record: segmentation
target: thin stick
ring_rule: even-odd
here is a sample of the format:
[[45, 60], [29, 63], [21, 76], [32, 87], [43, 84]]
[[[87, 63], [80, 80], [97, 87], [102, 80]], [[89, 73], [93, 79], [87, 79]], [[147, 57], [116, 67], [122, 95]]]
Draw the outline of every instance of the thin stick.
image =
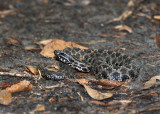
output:
[[0, 72], [0, 76], [9, 76], [22, 77], [26, 77], [35, 78], [35, 75], [33, 75], [28, 73], [24, 73], [20, 72], [22, 73], [18, 72], [20, 73], [14, 72]]

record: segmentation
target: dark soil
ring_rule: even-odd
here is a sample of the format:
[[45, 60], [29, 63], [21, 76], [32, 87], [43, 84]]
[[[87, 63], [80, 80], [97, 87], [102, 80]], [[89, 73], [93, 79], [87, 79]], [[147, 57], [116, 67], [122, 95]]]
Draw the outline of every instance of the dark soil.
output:
[[[72, 83], [65, 81], [56, 81], [41, 79], [37, 85], [32, 78], [25, 78], [6, 76], [0, 76], [0, 82], [17, 82], [25, 79], [31, 81], [35, 88], [34, 90], [17, 93], [13, 93], [13, 97], [17, 97], [8, 106], [0, 105], [0, 113], [5, 113], [9, 112], [16, 113], [33, 112], [38, 104], [41, 104], [45, 106], [45, 110], [40, 112], [51, 113], [124, 113], [160, 113], [160, 86], [145, 90], [140, 90], [136, 88], [137, 83], [141, 84], [148, 80], [152, 77], [160, 74], [160, 52], [155, 40], [155, 28], [158, 34], [160, 34], [160, 21], [152, 19], [154, 15], [160, 15], [160, 0], [143, 0], [141, 3], [134, 6], [133, 14], [126, 19], [108, 24], [106, 22], [121, 15], [124, 11], [129, 9], [127, 6], [128, 0], [91, 0], [89, 4], [83, 4], [83, 2], [88, 0], [21, 0], [1, 0], [0, 5], [0, 11], [11, 10], [15, 10], [14, 14], [3, 16], [1, 14], [0, 23], [0, 68], [7, 68], [11, 70], [17, 70], [20, 72], [26, 71], [25, 65], [30, 65], [45, 64], [52, 65], [56, 59], [46, 58], [39, 54], [41, 50], [26, 50], [25, 46], [32, 46], [41, 47], [35, 43], [42, 40], [56, 38], [68, 41], [72, 41], [87, 47], [89, 48], [106, 49], [116, 49], [125, 48], [126, 52], [125, 53], [133, 57], [141, 68], [139, 76], [136, 80], [136, 84], [134, 84], [128, 94], [117, 94], [124, 89], [117, 90], [117, 93], [111, 98], [100, 101], [106, 103], [108, 103], [114, 100], [131, 100], [132, 102], [126, 105], [119, 104], [109, 105], [99, 105], [89, 103], [94, 100], [89, 96], [84, 88], [79, 83]], [[133, 32], [129, 33], [126, 31], [118, 31], [113, 28], [117, 25], [126, 25], [132, 28]], [[60, 83], [64, 83], [64, 87], [59, 87], [52, 90], [42, 91], [40, 87], [55, 85]], [[111, 36], [122, 32], [126, 33], [127, 35], [116, 38]], [[99, 34], [113, 34], [108, 37], [100, 37]], [[104, 40], [102, 43], [88, 44], [92, 41], [99, 41]], [[10, 42], [10, 38], [18, 41], [18, 43], [14, 43]], [[48, 100], [52, 98], [56, 100], [53, 103]], [[78, 93], [85, 99], [82, 101]], [[132, 98], [132, 94], [137, 95], [136, 97]], [[146, 16], [152, 17], [150, 19]], [[48, 3], [44, 2], [48, 1]]]

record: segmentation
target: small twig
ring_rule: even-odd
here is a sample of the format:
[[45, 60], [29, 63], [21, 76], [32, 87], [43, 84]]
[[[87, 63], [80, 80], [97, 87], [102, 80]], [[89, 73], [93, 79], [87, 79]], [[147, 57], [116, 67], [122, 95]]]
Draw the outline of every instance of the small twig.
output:
[[35, 78], [35, 75], [33, 75], [28, 73], [24, 73], [10, 72], [0, 72], [0, 76], [9, 76], [22, 77], [26, 77]]

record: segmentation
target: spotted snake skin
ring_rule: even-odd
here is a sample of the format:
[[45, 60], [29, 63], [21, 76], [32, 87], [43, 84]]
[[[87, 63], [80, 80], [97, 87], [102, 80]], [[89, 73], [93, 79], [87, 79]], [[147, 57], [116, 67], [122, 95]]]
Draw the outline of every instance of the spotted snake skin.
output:
[[[55, 50], [54, 52], [56, 56], [56, 58], [64, 64], [66, 64], [75, 69], [81, 72], [90, 72], [94, 74], [96, 79], [106, 79], [120, 81], [125, 81], [129, 79], [135, 79], [138, 75], [138, 70], [137, 66], [133, 64], [131, 57], [128, 56], [124, 54], [120, 54], [122, 53], [118, 51], [107, 50], [91, 49], [90, 49], [68, 48], [67, 48], [63, 50]], [[60, 71], [55, 73], [53, 72], [44, 73], [42, 74], [46, 76], [46, 78], [54, 80], [61, 80], [67, 78], [74, 78], [74, 75], [66, 71], [64, 72], [63, 72]]]

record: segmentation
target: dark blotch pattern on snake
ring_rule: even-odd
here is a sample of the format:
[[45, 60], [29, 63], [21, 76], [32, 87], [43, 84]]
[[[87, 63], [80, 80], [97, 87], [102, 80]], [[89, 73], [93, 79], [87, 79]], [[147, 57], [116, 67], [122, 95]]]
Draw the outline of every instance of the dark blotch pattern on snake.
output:
[[[95, 78], [98, 79], [107, 79], [111, 80], [124, 81], [128, 79], [135, 79], [138, 75], [138, 71], [137, 67], [133, 64], [131, 59], [129, 56], [121, 54], [119, 51], [102, 50], [94, 49], [82, 49], [84, 50], [77, 48], [67, 48], [63, 50], [55, 50], [55, 54], [59, 61], [60, 60], [62, 62], [67, 64], [73, 68], [77, 69], [78, 71], [85, 72], [91, 72], [95, 74]], [[47, 78], [55, 80], [60, 80], [66, 78], [70, 78], [70, 77], [63, 73], [56, 74], [50, 72], [49, 74], [45, 74]]]

